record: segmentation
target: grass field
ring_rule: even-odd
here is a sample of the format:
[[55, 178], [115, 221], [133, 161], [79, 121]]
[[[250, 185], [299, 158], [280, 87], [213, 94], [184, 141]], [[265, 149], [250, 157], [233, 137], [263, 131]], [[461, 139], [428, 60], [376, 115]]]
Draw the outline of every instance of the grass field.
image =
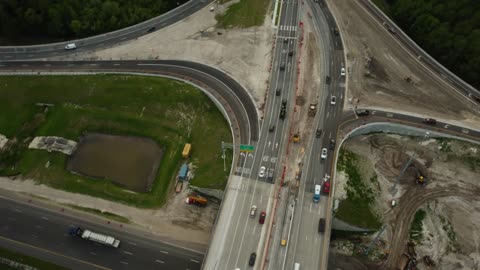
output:
[[[4, 258], [21, 264], [30, 266], [38, 269], [47, 270], [67, 270], [67, 268], [61, 267], [52, 263], [28, 256], [12, 251], [0, 247], [0, 258]], [[4, 265], [0, 263], [0, 269], [5, 270], [16, 269], [20, 268], [15, 268]]]
[[254, 26], [259, 26], [263, 24], [265, 17], [270, 1], [268, 0], [240, 0], [240, 2], [231, 5], [225, 13], [216, 17], [219, 24], [220, 25], [225, 28], [237, 27], [246, 28]]
[[[374, 201], [374, 191], [363, 182], [368, 180], [363, 180], [357, 164], [358, 156], [352, 152], [342, 149], [341, 148], [337, 166], [337, 170], [344, 171], [348, 178], [347, 185], [347, 198], [341, 201], [336, 213], [336, 217], [353, 225], [356, 225], [363, 228], [376, 229], [380, 228], [381, 224], [380, 219], [372, 212], [372, 205]], [[368, 181], [377, 182], [376, 177], [372, 177]]]
[[[73, 192], [87, 194], [140, 207], [154, 207], [163, 205], [168, 190], [179, 166], [183, 147], [186, 142], [192, 143], [192, 152], [191, 159], [197, 167], [194, 180], [196, 186], [223, 188], [230, 169], [230, 162], [226, 173], [223, 169], [223, 161], [221, 157], [221, 141], [232, 142], [231, 133], [227, 122], [214, 104], [202, 93], [191, 86], [176, 81], [159, 78], [121, 75], [98, 75], [94, 76], [2, 76], [0, 87], [0, 133], [21, 142], [34, 136], [58, 136], [77, 141], [82, 132], [101, 132], [110, 134], [138, 136], [151, 138], [166, 150], [151, 192], [147, 193], [136, 193], [126, 190], [107, 181], [90, 179], [69, 173], [65, 169], [66, 157], [62, 154], [40, 150], [29, 150], [20, 144], [10, 153], [1, 153], [0, 162], [11, 165], [0, 168], [2, 175], [10, 175], [18, 173], [53, 187]], [[45, 112], [34, 104], [40, 102], [56, 105]], [[50, 161], [50, 167], [45, 168], [46, 161]]]

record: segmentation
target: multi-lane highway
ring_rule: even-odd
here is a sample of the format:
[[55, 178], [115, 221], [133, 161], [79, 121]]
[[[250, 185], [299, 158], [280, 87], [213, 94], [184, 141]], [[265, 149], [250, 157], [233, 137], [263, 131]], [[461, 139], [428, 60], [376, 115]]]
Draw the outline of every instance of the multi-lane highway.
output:
[[[120, 43], [137, 38], [173, 24], [182, 20], [210, 4], [214, 0], [190, 0], [184, 4], [164, 14], [146, 21], [123, 29], [95, 36], [82, 39], [50, 44], [26, 46], [0, 46], [0, 61], [4, 60], [7, 61], [15, 60], [38, 59], [59, 56], [66, 56], [89, 51], [116, 46]], [[65, 50], [65, 45], [72, 42], [77, 45], [77, 49], [73, 50]]]
[[[49, 261], [71, 269], [193, 269], [200, 269], [203, 258], [202, 253], [153, 240], [147, 235], [134, 235], [119, 227], [106, 224], [101, 225], [81, 218], [74, 213], [66, 214], [59, 211], [53, 211], [46, 208], [37, 206], [39, 202], [29, 202], [20, 196], [15, 200], [10, 199], [0, 196], [0, 213], [2, 217], [0, 225], [0, 246]], [[118, 248], [108, 247], [75, 237], [68, 235], [69, 227], [78, 226], [113, 236], [122, 240]]]
[[[270, 90], [267, 96], [263, 118], [260, 124], [255, 104], [249, 94], [238, 82], [221, 71], [211, 67], [195, 63], [180, 61], [102, 61], [62, 62], [40, 61], [12, 62], [7, 60], [43, 58], [71, 53], [63, 49], [65, 43], [26, 47], [0, 47], [0, 71], [8, 73], [73, 72], [153, 74], [181, 79], [200, 86], [216, 101], [230, 121], [236, 144], [251, 144], [256, 149], [252, 152], [243, 152], [235, 158], [232, 172], [203, 269], [247, 269], [251, 253], [257, 253], [253, 269], [258, 269], [270, 258], [268, 269], [292, 269], [295, 262], [300, 263], [303, 269], [325, 269], [328, 252], [329, 233], [319, 234], [317, 229], [319, 217], [328, 217], [331, 210], [331, 199], [325, 195], [318, 204], [312, 202], [314, 185], [320, 184], [326, 173], [332, 175], [335, 158], [333, 151], [329, 147], [329, 142], [336, 139], [338, 126], [357, 117], [351, 111], [343, 112], [347, 74], [342, 77], [340, 70], [345, 64], [342, 42], [333, 18], [324, 2], [313, 0], [304, 2], [312, 11], [312, 19], [322, 57], [320, 67], [323, 86], [318, 91], [319, 105], [314, 127], [322, 130], [322, 137], [312, 136], [308, 145], [289, 239], [286, 248], [274, 249], [277, 254], [268, 254], [269, 229], [273, 209], [279, 202], [275, 192], [285, 166], [285, 154], [295, 93], [296, 65], [298, 54], [299, 20], [300, 1], [279, 1], [279, 17], [270, 82]], [[106, 228], [45, 210], [2, 199], [1, 213], [8, 218], [1, 222], [0, 243], [42, 258], [76, 269], [128, 268], [143, 269], [198, 269], [203, 255], [143, 239], [135, 241], [137, 236], [127, 234], [121, 237], [122, 245], [119, 249], [111, 249], [72, 239], [64, 235], [69, 225], [86, 225], [104, 232]], [[172, 12], [144, 23], [112, 33], [77, 41], [78, 52], [107, 47], [145, 34], [154, 26], [158, 29], [173, 23], [208, 5], [211, 1], [192, 0]], [[445, 132], [452, 132], [478, 138], [478, 132], [440, 122], [434, 127], [421, 124], [422, 118], [371, 110], [371, 116], [361, 118], [364, 123], [390, 120], [409, 125], [418, 125]], [[436, 62], [428, 61], [429, 68], [464, 92], [468, 96], [470, 86], [439, 69]], [[368, 7], [370, 1], [361, 1], [372, 12], [380, 24], [384, 21], [380, 14]], [[410, 45], [406, 47], [424, 59], [423, 53]], [[320, 159], [321, 148], [329, 148], [326, 159]], [[260, 224], [259, 219], [261, 212], [266, 212], [265, 224]], [[252, 204], [256, 206], [256, 213], [251, 217]], [[330, 76], [330, 83], [326, 82], [326, 76]], [[282, 115], [283, 106], [285, 111], [285, 119]], [[331, 103], [335, 95], [335, 104]], [[13, 237], [17, 242], [8, 239]]]
[[[222, 212], [217, 225], [215, 231], [203, 269], [247, 269], [249, 265], [249, 260], [252, 253], [257, 254], [253, 269], [260, 269], [265, 257], [265, 246], [268, 240], [268, 224], [271, 218], [274, 200], [274, 182], [280, 178], [283, 168], [282, 159], [286, 143], [289, 118], [293, 108], [298, 42], [298, 1], [282, 1], [280, 8], [280, 19], [278, 27], [273, 58], [272, 72], [270, 78], [270, 89], [266, 101], [265, 114], [260, 132], [260, 139], [255, 145], [255, 153], [243, 153], [227, 188], [227, 194], [222, 207]], [[259, 219], [261, 212], [266, 212], [265, 224], [260, 224]], [[251, 216], [251, 209], [254, 204], [257, 208], [255, 215]], [[260, 175], [260, 171], [265, 171], [265, 176]], [[281, 111], [284, 106], [284, 115]]]

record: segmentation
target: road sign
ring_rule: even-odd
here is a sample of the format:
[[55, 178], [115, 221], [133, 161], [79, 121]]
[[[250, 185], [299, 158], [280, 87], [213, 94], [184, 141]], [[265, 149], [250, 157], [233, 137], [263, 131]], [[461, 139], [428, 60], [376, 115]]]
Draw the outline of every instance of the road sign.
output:
[[248, 145], [240, 144], [240, 151], [249, 152], [253, 152], [254, 150], [254, 146], [252, 145]]

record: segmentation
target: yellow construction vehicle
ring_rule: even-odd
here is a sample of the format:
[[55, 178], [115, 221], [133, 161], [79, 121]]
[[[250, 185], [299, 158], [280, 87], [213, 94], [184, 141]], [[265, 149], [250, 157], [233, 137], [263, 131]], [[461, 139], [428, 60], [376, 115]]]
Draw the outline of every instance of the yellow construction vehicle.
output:
[[298, 132], [294, 134], [293, 137], [293, 142], [295, 143], [299, 143], [300, 137], [299, 133]]

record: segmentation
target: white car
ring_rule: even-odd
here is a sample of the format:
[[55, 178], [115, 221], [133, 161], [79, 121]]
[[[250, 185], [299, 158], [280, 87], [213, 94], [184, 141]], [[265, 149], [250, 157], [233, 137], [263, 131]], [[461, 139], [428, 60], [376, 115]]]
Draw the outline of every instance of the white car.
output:
[[212, 12], [216, 9], [212, 6], [210, 8], [211, 13]]
[[69, 43], [71, 44], [67, 44], [65, 47], [65, 50], [72, 50], [77, 48], [76, 44], [74, 43]]
[[327, 148], [323, 148], [321, 154], [321, 159], [326, 159], [327, 157]]
[[265, 166], [261, 166], [263, 167], [260, 167], [259, 173], [259, 177], [262, 178], [265, 176], [266, 167]]
[[345, 68], [343, 66], [341, 69], [341, 76], [345, 76], [346, 74]]
[[252, 205], [250, 213], [250, 217], [254, 218], [256, 214], [257, 207], [256, 205]]
[[335, 105], [336, 103], [336, 97], [335, 96], [331, 96], [331, 103], [330, 101], [331, 105]]

